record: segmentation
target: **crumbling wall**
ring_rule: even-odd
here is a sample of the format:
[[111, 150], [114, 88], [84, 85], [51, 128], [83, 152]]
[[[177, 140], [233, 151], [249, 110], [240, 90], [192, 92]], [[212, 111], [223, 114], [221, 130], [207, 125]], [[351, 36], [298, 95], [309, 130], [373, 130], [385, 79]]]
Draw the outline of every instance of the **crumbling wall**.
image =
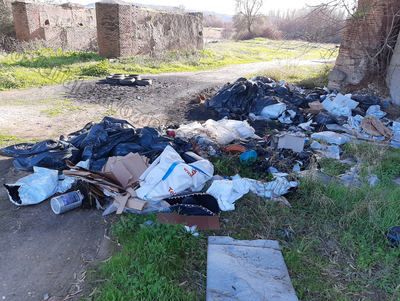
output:
[[35, 3], [13, 2], [12, 5], [14, 24], [17, 39], [21, 41], [31, 41], [36, 39], [45, 40], [50, 47], [72, 50], [86, 50], [97, 46], [96, 18], [94, 9], [88, 9], [76, 4], [51, 5]]
[[336, 64], [329, 77], [329, 87], [333, 89], [340, 89], [355, 86], [361, 86], [366, 84], [380, 76], [384, 77], [396, 42], [399, 31], [399, 18], [394, 16], [400, 12], [400, 0], [359, 0], [357, 12], [347, 21], [342, 42]]
[[184, 14], [163, 12], [141, 8], [131, 5], [124, 5], [113, 3], [96, 3], [96, 9], [97, 27], [99, 50], [100, 55], [107, 57], [126, 57], [141, 54], [155, 54], [160, 53], [166, 50], [194, 50], [203, 48], [203, 15], [200, 13], [194, 13]]

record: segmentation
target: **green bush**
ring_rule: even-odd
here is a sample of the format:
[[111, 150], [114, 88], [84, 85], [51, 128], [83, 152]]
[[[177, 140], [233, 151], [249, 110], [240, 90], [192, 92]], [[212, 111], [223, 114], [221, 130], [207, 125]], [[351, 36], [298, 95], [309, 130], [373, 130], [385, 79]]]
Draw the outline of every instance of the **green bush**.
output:
[[13, 75], [6, 73], [0, 73], [0, 91], [4, 90], [20, 88], [21, 86], [21, 85], [16, 79]]
[[108, 61], [106, 60], [104, 60], [100, 62], [86, 67], [83, 67], [81, 70], [81, 75], [86, 76], [95, 76], [95, 77], [107, 75], [110, 73], [110, 65]]

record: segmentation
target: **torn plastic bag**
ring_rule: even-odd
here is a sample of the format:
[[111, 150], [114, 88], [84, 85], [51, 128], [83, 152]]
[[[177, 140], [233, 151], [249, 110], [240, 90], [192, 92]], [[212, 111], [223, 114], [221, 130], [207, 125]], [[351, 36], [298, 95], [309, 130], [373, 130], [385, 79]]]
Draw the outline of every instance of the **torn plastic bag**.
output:
[[136, 191], [138, 198], [147, 201], [151, 200], [155, 201], [164, 199], [187, 191], [192, 192], [199, 192], [204, 186], [207, 181], [212, 178], [214, 171], [213, 165], [207, 160], [200, 160], [191, 164], [186, 164], [176, 151], [171, 146], [167, 146], [163, 152], [150, 166], [143, 174], [140, 178], [140, 187]]
[[79, 150], [69, 143], [62, 141], [45, 140], [34, 144], [30, 143], [24, 143], [4, 148], [0, 151], [1, 155], [10, 157], [14, 157], [14, 166], [17, 170], [32, 171], [34, 166], [43, 167], [53, 169], [61, 170], [66, 168], [65, 160], [68, 160], [75, 163], [79, 160]]
[[215, 180], [207, 191], [207, 193], [213, 196], [217, 199], [219, 207], [223, 211], [231, 211], [235, 209], [235, 202], [241, 198], [250, 191], [250, 184], [246, 179], [238, 178], [240, 179], [228, 180]]
[[324, 157], [333, 159], [340, 160], [340, 154], [341, 150], [339, 146], [337, 145], [323, 145], [316, 141], [313, 141], [311, 145], [311, 148]]
[[235, 202], [241, 198], [247, 193], [251, 192], [261, 197], [269, 199], [276, 198], [288, 193], [290, 189], [298, 186], [298, 182], [290, 182], [284, 177], [276, 177], [272, 182], [263, 182], [246, 178], [241, 178], [238, 174], [230, 180], [215, 180], [207, 191], [207, 193], [215, 197], [222, 211], [230, 211], [235, 209]]
[[376, 96], [371, 95], [367, 95], [355, 94], [351, 96], [352, 99], [358, 102], [359, 102], [359, 107], [363, 109], [365, 111], [371, 106], [380, 104], [380, 98]]
[[347, 129], [352, 130], [356, 130], [354, 131], [360, 132], [361, 130], [361, 124], [364, 118], [360, 115], [355, 115], [357, 116], [350, 116], [348, 119], [347, 124], [342, 125]]
[[277, 119], [283, 124], [291, 124], [293, 123], [292, 118], [293, 120], [296, 116], [296, 112], [292, 110], [289, 110], [285, 112]]
[[343, 117], [348, 117], [352, 115], [352, 110], [353, 110], [357, 107], [359, 103], [351, 99], [351, 95], [344, 95], [340, 93], [336, 95], [328, 95], [328, 96], [322, 104], [325, 110], [329, 112], [331, 114], [336, 117], [345, 116]]
[[380, 105], [373, 105], [369, 107], [366, 113], [366, 116], [373, 116], [377, 118], [377, 119], [381, 119], [387, 115], [388, 114], [382, 111]]
[[261, 113], [261, 116], [268, 119], [277, 119], [286, 111], [287, 107], [284, 103], [279, 103], [277, 104], [271, 105], [264, 108]]
[[336, 123], [336, 119], [332, 117], [332, 116], [325, 112], [320, 112], [315, 116], [315, 120], [317, 124], [322, 125], [332, 124]]
[[196, 122], [189, 124], [180, 126], [176, 131], [176, 137], [189, 139], [193, 138], [197, 136], [207, 136], [221, 145], [226, 145], [236, 140], [245, 139], [251, 138], [255, 136], [255, 130], [249, 125], [247, 121], [240, 121], [227, 119], [223, 119], [216, 121], [210, 119], [203, 124]]
[[143, 153], [144, 151], [144, 147], [136, 143], [120, 143], [112, 149], [111, 156], [125, 156], [129, 154], [130, 153]]
[[259, 97], [254, 100], [252, 104], [249, 112], [255, 115], [260, 115], [264, 108], [268, 106], [276, 104], [283, 100], [280, 99], [280, 98], [272, 96], [267, 96], [263, 97]]
[[252, 81], [249, 81], [245, 78], [239, 78], [234, 84], [225, 86], [213, 97], [206, 103], [206, 106], [213, 109], [219, 113], [220, 117], [227, 117], [231, 114], [242, 115], [248, 115], [251, 106], [253, 101], [257, 95], [258, 87], [256, 83]]
[[58, 171], [39, 167], [34, 167], [34, 173], [18, 180], [15, 184], [4, 184], [11, 202], [18, 206], [24, 206], [38, 204], [42, 202], [57, 193], [63, 193], [71, 188], [75, 181], [75, 180], [67, 176], [63, 181], [59, 181]]
[[312, 134], [311, 137], [313, 139], [319, 140], [327, 143], [332, 144], [340, 145], [345, 144], [351, 141], [351, 138], [345, 135], [329, 131], [324, 131], [326, 132], [321, 132]]

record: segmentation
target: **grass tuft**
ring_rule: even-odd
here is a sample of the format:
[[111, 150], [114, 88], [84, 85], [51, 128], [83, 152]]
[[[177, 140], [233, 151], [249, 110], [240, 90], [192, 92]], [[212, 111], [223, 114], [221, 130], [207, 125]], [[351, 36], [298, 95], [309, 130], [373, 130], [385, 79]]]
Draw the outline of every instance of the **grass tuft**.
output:
[[114, 301], [131, 300], [195, 300], [200, 299], [197, 293], [195, 283], [190, 282], [187, 278], [195, 278], [194, 270], [200, 268], [193, 265], [199, 261], [204, 268], [205, 261], [203, 252], [199, 252], [200, 240], [185, 232], [182, 226], [158, 225], [146, 226], [142, 223], [150, 218], [131, 215], [121, 219], [114, 227], [113, 231], [123, 249], [100, 268], [100, 275], [105, 281], [98, 289], [95, 300], [103, 301], [116, 300]]

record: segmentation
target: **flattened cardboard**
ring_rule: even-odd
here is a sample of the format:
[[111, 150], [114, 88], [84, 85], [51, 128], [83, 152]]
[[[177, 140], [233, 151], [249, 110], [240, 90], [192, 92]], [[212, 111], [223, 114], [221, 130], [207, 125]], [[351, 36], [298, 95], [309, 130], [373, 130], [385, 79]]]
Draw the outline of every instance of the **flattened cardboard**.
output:
[[304, 149], [305, 142], [305, 138], [301, 136], [296, 136], [296, 135], [288, 133], [278, 137], [278, 149], [288, 149], [293, 150], [293, 151], [298, 153], [303, 151]]
[[219, 216], [188, 216], [180, 215], [177, 213], [157, 213], [157, 220], [162, 224], [170, 224], [175, 225], [180, 224], [188, 226], [194, 226], [196, 225], [198, 229], [203, 230], [220, 230]]
[[141, 175], [145, 172], [148, 167], [147, 158], [143, 157], [136, 153], [131, 153], [123, 157], [110, 157], [107, 162], [102, 171], [107, 177], [109, 177], [119, 183], [125, 189], [134, 185], [138, 182]]

